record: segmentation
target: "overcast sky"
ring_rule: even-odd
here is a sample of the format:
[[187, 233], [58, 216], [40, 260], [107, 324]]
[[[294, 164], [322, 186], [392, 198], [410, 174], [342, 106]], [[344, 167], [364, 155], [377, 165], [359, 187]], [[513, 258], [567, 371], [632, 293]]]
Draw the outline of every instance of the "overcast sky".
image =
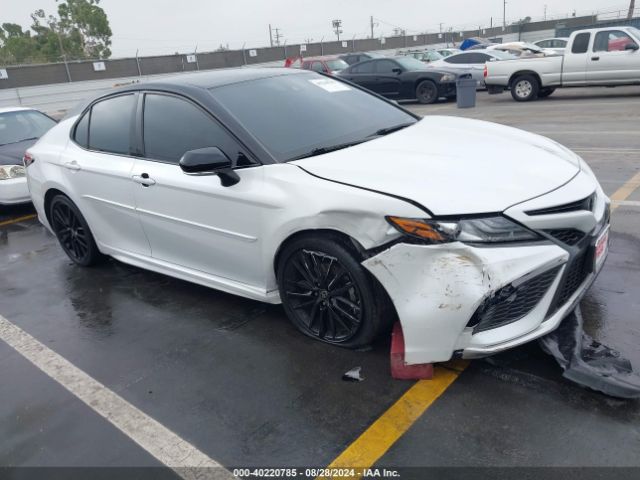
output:
[[[191, 52], [197, 45], [198, 51], [208, 51], [227, 44], [232, 48], [265, 46], [269, 44], [268, 24], [280, 28], [284, 38], [289, 44], [302, 42], [306, 39], [321, 40], [336, 40], [331, 28], [331, 20], [340, 18], [343, 22], [344, 38], [364, 37], [370, 34], [369, 18], [374, 15], [376, 37], [392, 34], [394, 27], [405, 28], [409, 34], [424, 32], [437, 32], [441, 21], [445, 29], [452, 27], [456, 30], [489, 26], [492, 16], [494, 24], [502, 24], [503, 0], [210, 0], [103, 0], [100, 4], [107, 14], [113, 31], [113, 57], [132, 56], [138, 48], [141, 55]], [[507, 0], [507, 22], [514, 21], [529, 16], [537, 20], [544, 17], [546, 4], [548, 17], [564, 16], [576, 10], [578, 15], [599, 11], [612, 12], [628, 8], [629, 0]], [[54, 13], [57, 9], [55, 0], [0, 0], [0, 23], [11, 22], [30, 26], [29, 13], [41, 7], [48, 13]]]

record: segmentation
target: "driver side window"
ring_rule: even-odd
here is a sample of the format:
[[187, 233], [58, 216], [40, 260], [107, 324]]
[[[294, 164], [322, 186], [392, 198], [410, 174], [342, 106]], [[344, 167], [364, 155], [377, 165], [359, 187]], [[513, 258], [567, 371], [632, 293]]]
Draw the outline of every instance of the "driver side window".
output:
[[200, 108], [188, 101], [171, 95], [147, 93], [144, 100], [143, 135], [145, 157], [151, 160], [156, 160], [168, 163], [178, 164], [185, 152], [206, 147], [219, 147], [232, 161], [234, 166], [245, 166], [252, 163], [236, 140], [221, 126], [212, 118]]
[[635, 43], [634, 40], [622, 31], [612, 30], [610, 31], [605, 31], [597, 33], [594, 43], [594, 52], [604, 52], [623, 51], [628, 44]]

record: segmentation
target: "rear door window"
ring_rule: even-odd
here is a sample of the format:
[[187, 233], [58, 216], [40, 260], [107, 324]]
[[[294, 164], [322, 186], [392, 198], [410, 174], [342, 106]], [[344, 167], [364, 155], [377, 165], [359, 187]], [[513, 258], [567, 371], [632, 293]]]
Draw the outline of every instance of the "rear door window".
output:
[[455, 55], [445, 58], [445, 62], [453, 64], [466, 64], [470, 63], [469, 60], [469, 55], [472, 55], [470, 54], [458, 54], [460, 55]]
[[467, 63], [472, 64], [483, 64], [487, 62], [491, 57], [489, 55], [482, 53], [469, 53], [467, 57]]
[[579, 33], [574, 39], [572, 46], [572, 53], [577, 54], [582, 54], [587, 52], [590, 40], [591, 33]]
[[101, 101], [92, 106], [90, 119], [88, 143], [90, 149], [109, 153], [122, 154], [130, 154], [134, 113], [138, 98], [133, 94], [127, 94]]
[[374, 67], [374, 62], [370, 61], [357, 65], [351, 69], [351, 73], [358, 74], [366, 74], [373, 73]]
[[74, 138], [75, 142], [79, 145], [85, 148], [88, 148], [88, 129], [89, 125], [90, 111], [88, 111], [81, 119], [77, 124], [75, 129]]

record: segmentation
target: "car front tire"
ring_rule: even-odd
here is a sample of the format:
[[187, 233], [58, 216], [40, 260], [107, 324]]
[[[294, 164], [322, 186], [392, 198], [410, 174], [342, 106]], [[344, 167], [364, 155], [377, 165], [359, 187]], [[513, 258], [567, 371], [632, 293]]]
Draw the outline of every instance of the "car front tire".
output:
[[56, 195], [51, 201], [49, 207], [49, 216], [50, 224], [61, 246], [69, 258], [76, 264], [87, 267], [94, 265], [100, 261], [103, 257], [96, 244], [94, 238], [86, 221], [77, 207], [69, 198], [63, 195]]
[[429, 80], [424, 80], [418, 84], [416, 88], [416, 97], [418, 101], [422, 104], [431, 104], [435, 103], [438, 99], [438, 89], [435, 83]]
[[514, 79], [511, 86], [511, 93], [514, 100], [521, 102], [531, 101], [538, 98], [540, 87], [538, 79], [532, 75], [527, 74], [525, 75], [521, 75]]
[[279, 257], [277, 268], [277, 277], [281, 299], [287, 316], [302, 333], [320, 341], [348, 348], [357, 348], [369, 345], [384, 328], [388, 326], [393, 317], [388, 298], [383, 289], [358, 261], [354, 249], [341, 237], [308, 235], [297, 238], [285, 246]]

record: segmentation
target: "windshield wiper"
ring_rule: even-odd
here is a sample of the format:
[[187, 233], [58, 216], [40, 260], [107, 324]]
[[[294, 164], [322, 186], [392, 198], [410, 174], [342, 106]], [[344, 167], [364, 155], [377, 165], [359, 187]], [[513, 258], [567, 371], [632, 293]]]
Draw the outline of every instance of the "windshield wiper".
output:
[[383, 136], [400, 130], [413, 125], [418, 122], [413, 122], [409, 123], [406, 123], [393, 126], [384, 128], [377, 130], [373, 136]]
[[320, 147], [314, 149], [304, 154], [295, 157], [289, 160], [297, 160], [315, 156], [320, 155], [339, 150], [347, 148], [364, 142], [369, 139], [362, 139], [360, 140], [354, 141], [330, 146]]

